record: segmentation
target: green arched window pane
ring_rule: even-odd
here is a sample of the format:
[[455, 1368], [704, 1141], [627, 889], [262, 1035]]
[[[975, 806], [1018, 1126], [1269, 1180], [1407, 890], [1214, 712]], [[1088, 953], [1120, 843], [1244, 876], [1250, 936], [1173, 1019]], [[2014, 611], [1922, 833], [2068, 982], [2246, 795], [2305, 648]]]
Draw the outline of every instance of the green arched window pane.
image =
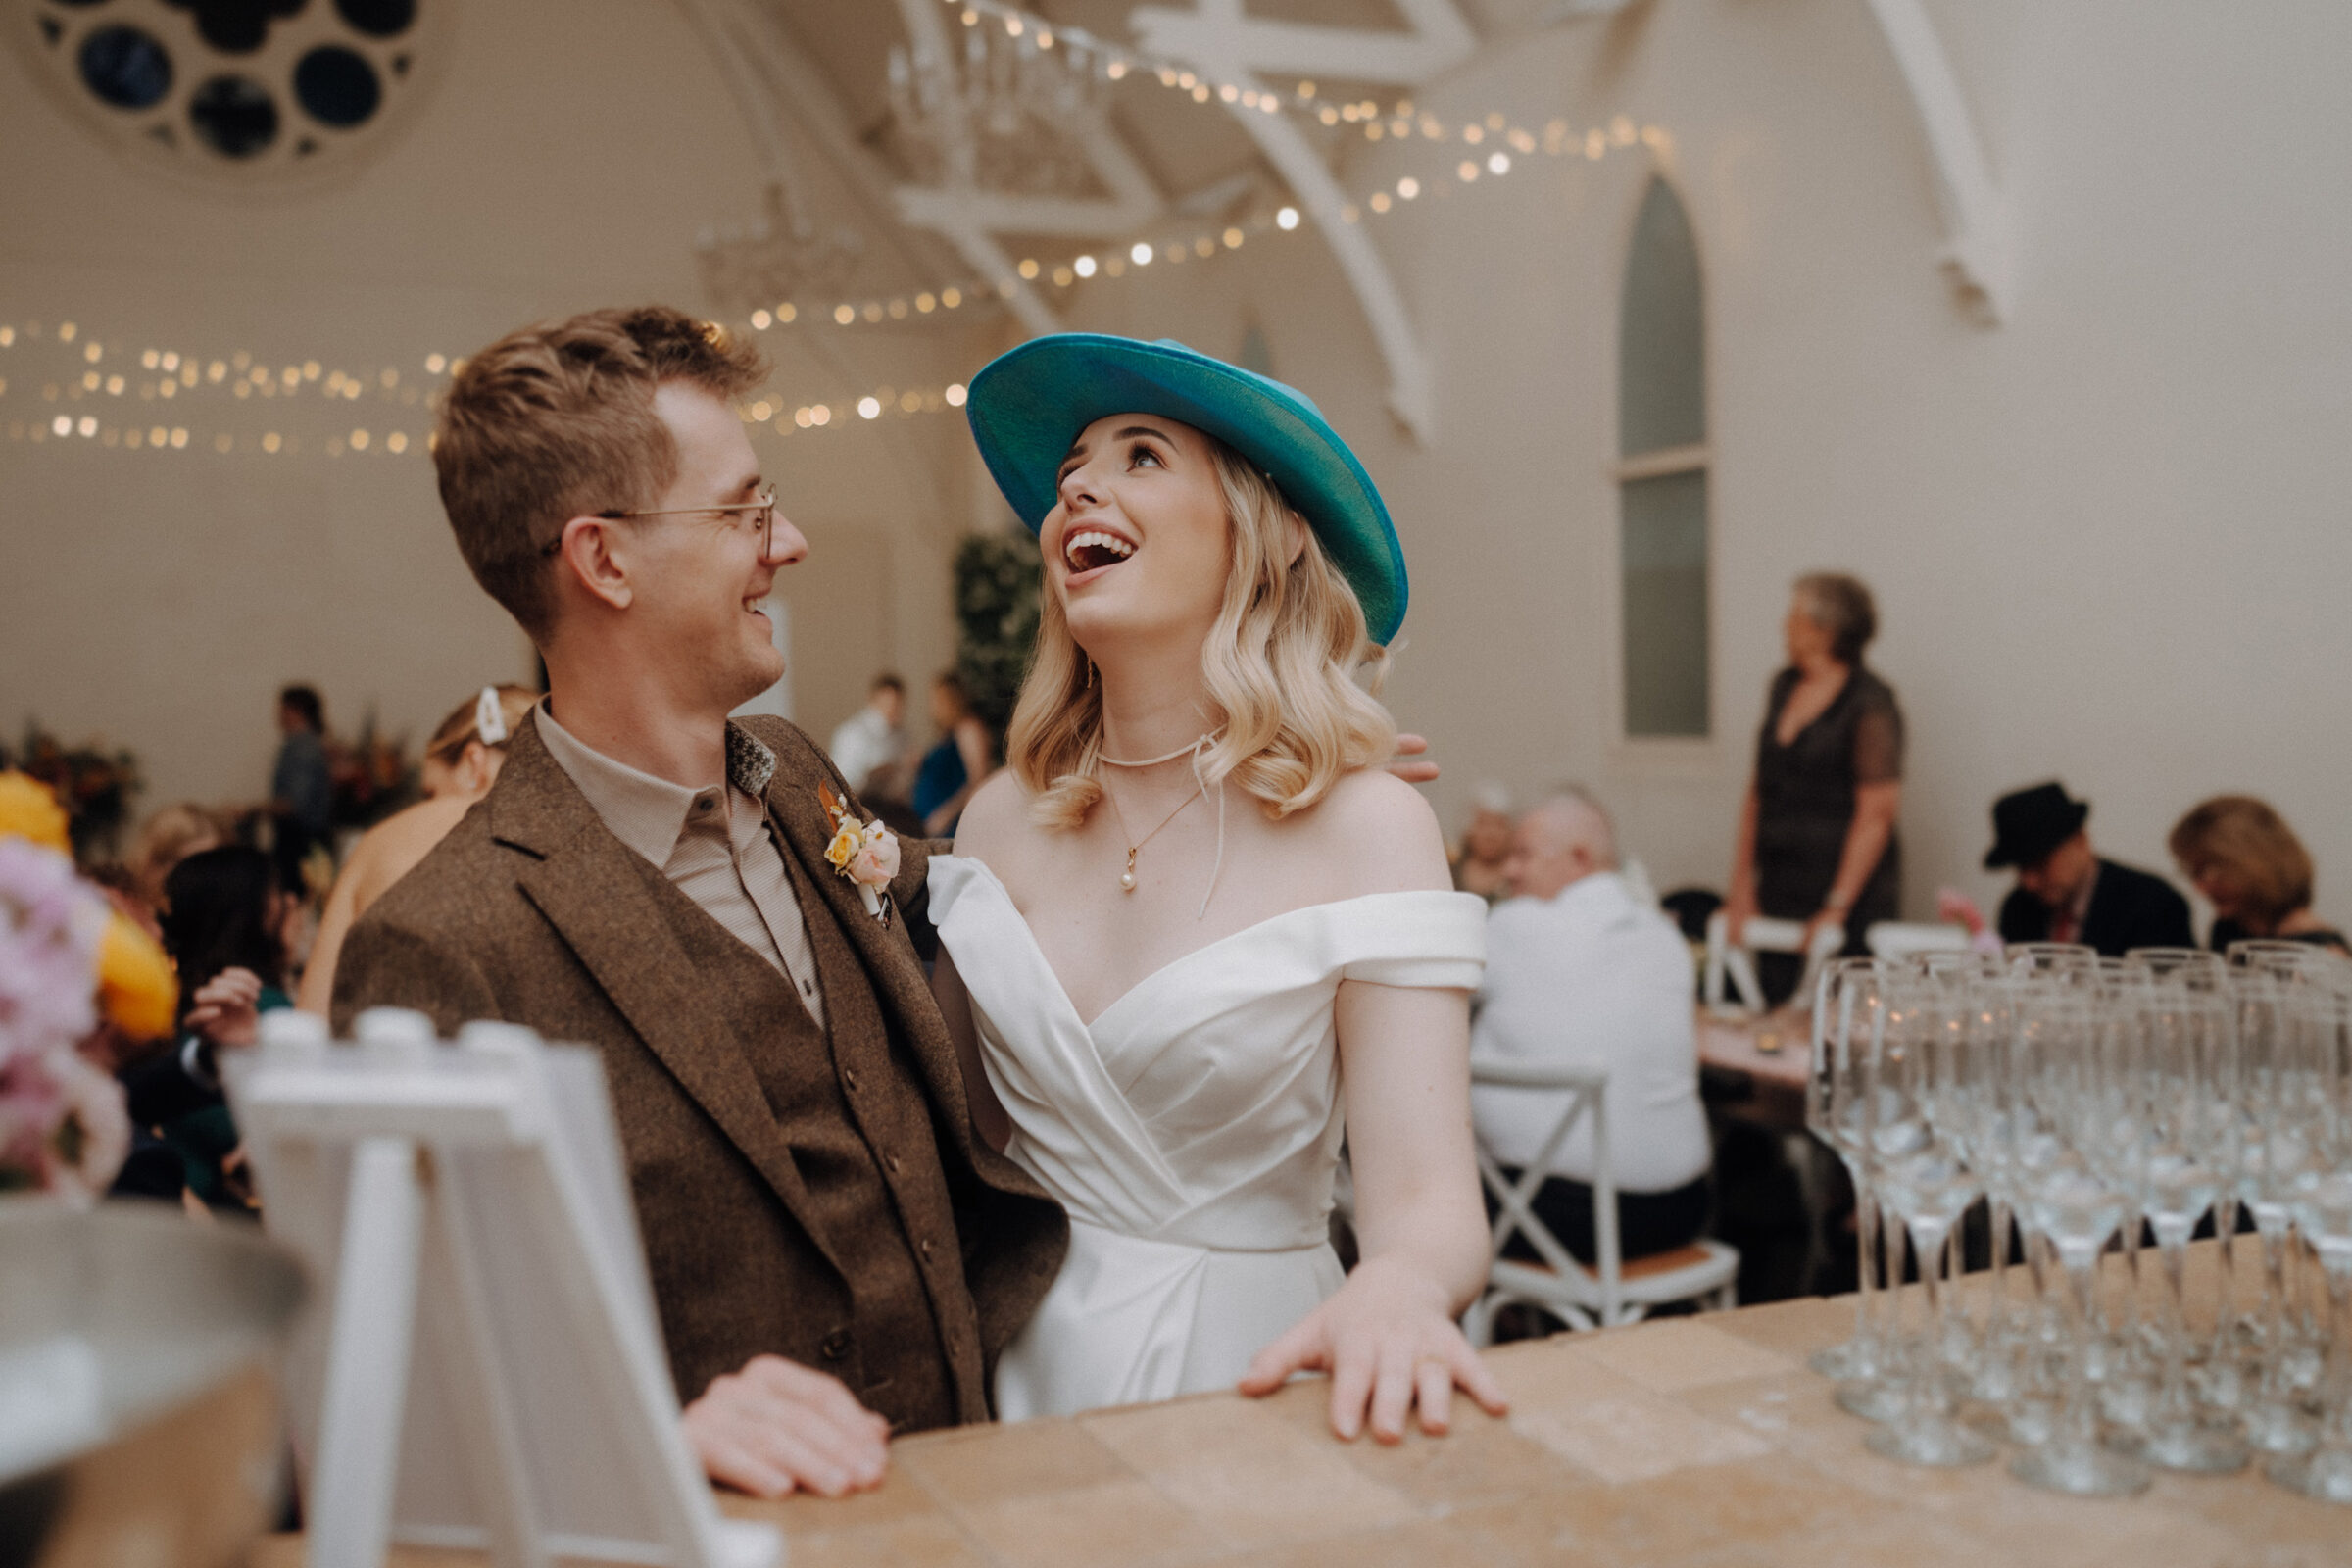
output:
[[1666, 181], [1652, 178], [1636, 222], [1623, 289], [1620, 342], [1620, 453], [1627, 457], [1699, 443], [1706, 437], [1703, 385], [1704, 331], [1697, 254], [1688, 213]]

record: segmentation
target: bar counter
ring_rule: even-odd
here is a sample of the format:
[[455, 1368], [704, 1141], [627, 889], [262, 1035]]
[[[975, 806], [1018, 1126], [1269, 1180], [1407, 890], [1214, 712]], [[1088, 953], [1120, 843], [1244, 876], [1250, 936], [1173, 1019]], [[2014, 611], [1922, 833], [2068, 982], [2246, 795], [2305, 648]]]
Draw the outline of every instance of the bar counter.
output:
[[[890, 1476], [878, 1490], [848, 1498], [722, 1499], [727, 1513], [778, 1523], [790, 1539], [790, 1568], [1143, 1568], [1147, 1565], [1390, 1565], [1675, 1564], [1822, 1568], [1870, 1563], [1983, 1568], [2031, 1563], [2132, 1568], [2352, 1568], [2352, 1512], [2275, 1488], [2256, 1468], [2218, 1478], [2164, 1474], [2138, 1498], [2087, 1499], [2041, 1493], [2010, 1477], [2002, 1459], [1959, 1471], [1896, 1466], [1863, 1449], [1864, 1423], [1838, 1410], [1804, 1357], [1852, 1328], [1853, 1299], [1803, 1299], [1504, 1347], [1489, 1353], [1512, 1402], [1501, 1421], [1461, 1400], [1452, 1436], [1342, 1444], [1324, 1427], [1324, 1383], [1305, 1380], [1263, 1401], [1219, 1394], [1077, 1417], [925, 1434], [893, 1445]], [[2190, 1297], [2209, 1316], [2219, 1260], [2208, 1242], [2191, 1254]], [[255, 1568], [299, 1568], [299, 1537], [266, 1542]], [[395, 1568], [458, 1568], [464, 1554], [400, 1550]], [[2239, 1241], [2240, 1289], [2259, 1273], [2251, 1237]], [[1973, 1307], [1984, 1281], [1972, 1276], [1960, 1297]]]

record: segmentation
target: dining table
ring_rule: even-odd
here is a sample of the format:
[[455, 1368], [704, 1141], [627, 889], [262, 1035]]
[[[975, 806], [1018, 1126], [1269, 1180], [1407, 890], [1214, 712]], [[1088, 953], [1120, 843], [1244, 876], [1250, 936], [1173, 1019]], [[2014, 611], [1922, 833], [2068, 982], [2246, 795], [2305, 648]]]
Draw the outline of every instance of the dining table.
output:
[[[1852, 1330], [1853, 1300], [1815, 1298], [1512, 1344], [1486, 1352], [1510, 1405], [1495, 1417], [1459, 1398], [1446, 1435], [1341, 1442], [1328, 1428], [1326, 1381], [1303, 1378], [1261, 1399], [1219, 1392], [1140, 1406], [912, 1435], [893, 1443], [889, 1472], [877, 1489], [842, 1498], [720, 1496], [724, 1512], [780, 1526], [792, 1568], [1176, 1568], [1180, 1565], [1367, 1568], [1455, 1564], [1828, 1568], [1874, 1563], [1922, 1568], [2321, 1568], [2352, 1564], [2352, 1510], [2287, 1493], [2251, 1468], [2226, 1477], [2160, 1473], [2148, 1493], [2131, 1498], [2082, 1498], [2038, 1491], [2008, 1474], [2004, 1460], [1954, 1469], [1907, 1468], [1864, 1449], [1865, 1423], [1840, 1411], [1805, 1358]], [[2188, 1298], [2211, 1318], [2220, 1273], [2213, 1242], [2191, 1249]], [[466, 1568], [481, 1559], [458, 1551], [395, 1548], [392, 1568]], [[300, 1536], [266, 1540], [253, 1568], [300, 1568]], [[2242, 1293], [2260, 1276], [2248, 1236], [2233, 1275]], [[1964, 1308], [1985, 1288], [1975, 1276], [1959, 1287]]]

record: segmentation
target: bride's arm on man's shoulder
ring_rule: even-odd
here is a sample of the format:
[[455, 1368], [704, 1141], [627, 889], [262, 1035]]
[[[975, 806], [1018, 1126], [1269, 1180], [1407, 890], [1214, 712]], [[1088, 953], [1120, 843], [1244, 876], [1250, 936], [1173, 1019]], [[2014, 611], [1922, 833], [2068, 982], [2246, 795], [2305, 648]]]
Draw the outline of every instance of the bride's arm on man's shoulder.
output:
[[[1425, 1432], [1446, 1431], [1457, 1385], [1494, 1415], [1508, 1407], [1502, 1390], [1454, 1323], [1485, 1279], [1487, 1224], [1479, 1197], [1468, 1100], [1468, 1011], [1466, 992], [1342, 981], [1334, 1008], [1354, 1190], [1360, 1261], [1340, 1291], [1258, 1355], [1240, 1386], [1245, 1394], [1268, 1394], [1297, 1370], [1323, 1370], [1331, 1374], [1330, 1420], [1336, 1434], [1350, 1440], [1368, 1423], [1377, 1439], [1397, 1441], [1416, 1406]], [[1324, 825], [1346, 844], [1360, 892], [1449, 890], [1450, 878], [1434, 815], [1415, 791], [1383, 773], [1366, 772], [1343, 781], [1328, 804], [1334, 811]]]

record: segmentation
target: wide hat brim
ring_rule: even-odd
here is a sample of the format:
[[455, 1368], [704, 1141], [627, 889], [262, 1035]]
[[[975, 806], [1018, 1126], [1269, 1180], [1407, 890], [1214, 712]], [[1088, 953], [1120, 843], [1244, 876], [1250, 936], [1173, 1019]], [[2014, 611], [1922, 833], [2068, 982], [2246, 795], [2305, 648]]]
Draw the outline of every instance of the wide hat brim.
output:
[[1112, 335], [1068, 332], [1036, 338], [997, 358], [970, 380], [965, 411], [978, 448], [1001, 492], [1034, 534], [1056, 502], [1058, 466], [1085, 426], [1108, 415], [1140, 412], [1175, 419], [1217, 437], [1266, 472], [1314, 532], [1360, 601], [1372, 642], [1390, 644], [1404, 617], [1409, 590], [1402, 552], [1387, 509], [1367, 472], [1309, 399], [1293, 388], [1167, 340], [1150, 343]]

